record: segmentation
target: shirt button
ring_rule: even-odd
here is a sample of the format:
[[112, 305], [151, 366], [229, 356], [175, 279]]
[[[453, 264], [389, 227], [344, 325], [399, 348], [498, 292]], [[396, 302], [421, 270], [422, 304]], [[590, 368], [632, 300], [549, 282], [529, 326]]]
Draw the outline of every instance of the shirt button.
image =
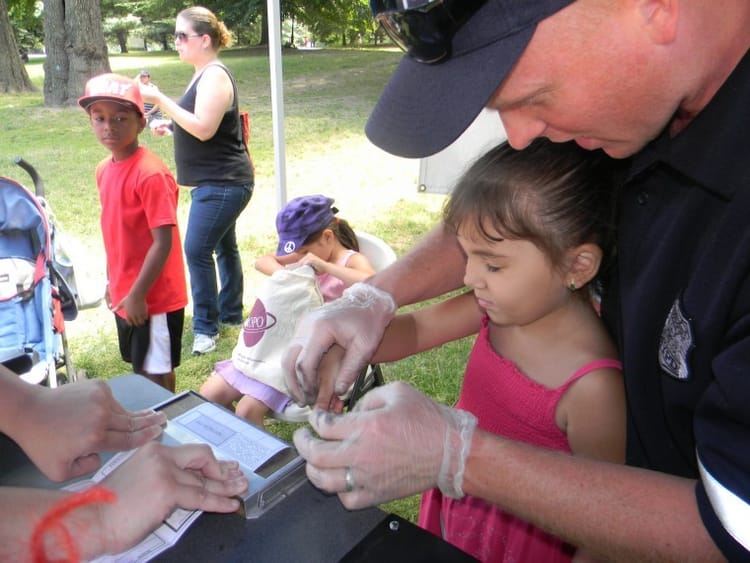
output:
[[636, 200], [639, 205], [644, 205], [647, 203], [648, 199], [648, 192], [646, 191], [642, 191], [637, 194]]

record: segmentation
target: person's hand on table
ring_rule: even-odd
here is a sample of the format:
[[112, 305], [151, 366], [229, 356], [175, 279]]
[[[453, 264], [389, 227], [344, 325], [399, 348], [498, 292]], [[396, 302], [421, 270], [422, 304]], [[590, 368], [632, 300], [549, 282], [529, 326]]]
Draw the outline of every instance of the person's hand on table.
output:
[[114, 399], [110, 387], [102, 380], [88, 380], [50, 389], [39, 386], [27, 398], [23, 407], [23, 418], [13, 430], [12, 437], [41, 471], [52, 481], [63, 481], [97, 470], [101, 464], [99, 452], [128, 450], [140, 446], [161, 435], [167, 419], [164, 413], [147, 410], [136, 412], [127, 411]]
[[230, 513], [239, 510], [240, 502], [236, 497], [247, 490], [248, 482], [237, 462], [217, 460], [208, 446], [195, 444], [178, 446], [166, 446], [156, 442], [151, 442], [142, 447], [99, 484], [116, 495], [115, 503], [98, 505], [100, 529], [95, 531], [104, 544], [103, 553], [118, 553], [135, 545], [158, 526], [177, 507], [187, 510], [201, 510], [209, 512]]
[[336, 492], [346, 507], [352, 509], [379, 504], [439, 486], [444, 495], [456, 498], [463, 496], [461, 485], [476, 420], [472, 414], [439, 404], [405, 383], [397, 382], [374, 389], [361, 398], [351, 413], [337, 415], [316, 409], [310, 416], [310, 423], [321, 439], [315, 438], [308, 428], [300, 428], [294, 434], [293, 441], [298, 451], [307, 461], [306, 474], [314, 485], [328, 492]]
[[318, 369], [323, 354], [335, 343], [346, 350], [335, 383], [335, 395], [343, 395], [355, 380], [362, 367], [367, 364], [377, 348], [386, 327], [393, 317], [397, 308], [393, 298], [387, 293], [361, 281], [344, 290], [343, 297], [327, 303], [303, 316], [297, 323], [294, 336], [282, 359], [286, 382], [292, 397], [301, 405], [323, 404], [331, 398], [329, 392], [320, 393]]

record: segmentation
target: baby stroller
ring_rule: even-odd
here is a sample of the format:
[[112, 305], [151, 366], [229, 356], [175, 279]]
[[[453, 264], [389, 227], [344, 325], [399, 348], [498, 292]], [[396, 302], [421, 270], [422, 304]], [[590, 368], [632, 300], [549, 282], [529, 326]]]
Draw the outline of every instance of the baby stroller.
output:
[[65, 321], [76, 319], [79, 304], [72, 265], [56, 240], [55, 227], [50, 220], [51, 212], [45, 199], [43, 184], [35, 169], [21, 158], [16, 158], [15, 162], [29, 173], [35, 185], [35, 194], [21, 184], [9, 178], [0, 177], [0, 319], [0, 362], [29, 383], [55, 387], [63, 380], [58, 377], [58, 369], [65, 368], [64, 377], [68, 382], [78, 379], [70, 358], [65, 331]]

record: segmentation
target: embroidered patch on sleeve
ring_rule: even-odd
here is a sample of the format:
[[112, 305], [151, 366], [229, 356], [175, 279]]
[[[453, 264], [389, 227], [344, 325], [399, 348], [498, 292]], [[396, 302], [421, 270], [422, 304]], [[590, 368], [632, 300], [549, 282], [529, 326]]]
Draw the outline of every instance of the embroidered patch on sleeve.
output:
[[684, 312], [681, 299], [677, 298], [673, 304], [668, 315], [661, 334], [659, 349], [659, 364], [663, 371], [675, 378], [681, 380], [687, 380], [690, 376], [690, 366], [689, 357], [695, 345], [693, 330], [691, 324], [692, 319]]

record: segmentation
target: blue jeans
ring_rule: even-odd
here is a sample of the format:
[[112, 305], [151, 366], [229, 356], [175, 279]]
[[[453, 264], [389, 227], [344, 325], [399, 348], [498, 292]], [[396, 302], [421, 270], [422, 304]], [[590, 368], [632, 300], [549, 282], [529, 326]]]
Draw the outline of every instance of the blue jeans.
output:
[[[184, 242], [185, 256], [189, 271], [193, 308], [193, 332], [213, 336], [219, 332], [219, 322], [237, 324], [243, 321], [242, 303], [244, 286], [242, 265], [236, 239], [235, 227], [237, 219], [252, 197], [253, 184], [241, 186], [226, 186], [202, 185], [191, 189], [191, 204]], [[217, 265], [221, 290], [217, 289]]]

